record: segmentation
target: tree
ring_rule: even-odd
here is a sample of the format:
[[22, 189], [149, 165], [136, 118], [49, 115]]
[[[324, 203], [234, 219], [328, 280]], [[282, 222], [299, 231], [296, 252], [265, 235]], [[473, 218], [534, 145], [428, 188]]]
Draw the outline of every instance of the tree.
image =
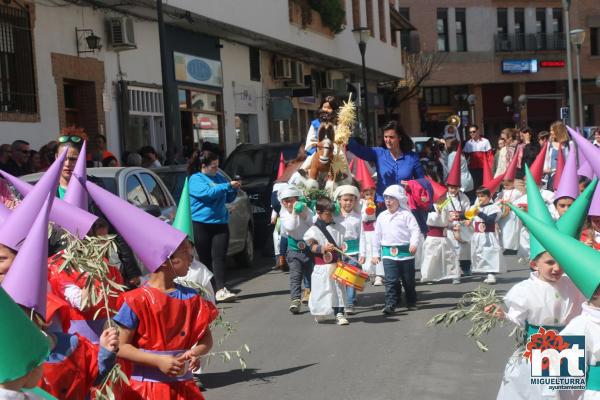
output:
[[426, 53], [421, 51], [417, 53], [403, 53], [405, 72], [405, 78], [393, 81], [381, 83], [379, 86], [383, 94], [384, 104], [384, 110], [386, 118], [390, 119], [395, 110], [404, 102], [414, 97], [418, 96], [424, 83], [439, 69], [445, 58], [446, 54], [438, 52], [430, 52]]

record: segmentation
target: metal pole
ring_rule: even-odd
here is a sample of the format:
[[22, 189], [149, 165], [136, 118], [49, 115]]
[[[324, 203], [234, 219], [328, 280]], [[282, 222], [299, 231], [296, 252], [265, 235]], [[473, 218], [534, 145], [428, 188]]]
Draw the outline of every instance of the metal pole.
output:
[[582, 80], [580, 66], [580, 55], [581, 45], [577, 45], [576, 48], [577, 49], [576, 56], [576, 69], [577, 75], [578, 97], [578, 104], [579, 120], [578, 120], [580, 128], [580, 132], [583, 134], [584, 123], [583, 112], [584, 107], [582, 97]]
[[159, 41], [161, 64], [163, 99], [163, 105], [164, 123], [167, 147], [167, 162], [170, 162], [173, 155], [174, 145], [174, 133], [172, 129], [169, 96], [168, 85], [167, 62], [167, 52], [165, 40], [165, 29], [163, 17], [162, 0], [156, 0], [157, 19], [159, 34]]
[[563, 7], [564, 21], [564, 25], [567, 63], [568, 79], [569, 112], [569, 124], [572, 126], [577, 126], [576, 122], [575, 103], [574, 91], [573, 82], [573, 75], [572, 60], [570, 38], [570, 21], [569, 16], [570, 0], [563, 0], [562, 3]]
[[364, 121], [366, 133], [367, 145], [375, 145], [374, 141], [370, 134], [369, 123], [368, 98], [367, 84], [366, 71], [365, 54], [366, 50], [366, 42], [359, 42], [359, 49], [361, 54], [362, 64], [362, 78], [363, 82], [364, 102]]

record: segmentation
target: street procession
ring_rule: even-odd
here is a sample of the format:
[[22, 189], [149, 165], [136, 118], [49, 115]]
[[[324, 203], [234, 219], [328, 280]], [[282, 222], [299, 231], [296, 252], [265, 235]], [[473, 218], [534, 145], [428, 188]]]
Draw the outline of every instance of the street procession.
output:
[[4, 0], [0, 10], [0, 400], [329, 399], [600, 399], [600, 8], [595, 0], [513, 1], [306, 0], [272, 1], [256, 0], [121, 2], [98, 0]]

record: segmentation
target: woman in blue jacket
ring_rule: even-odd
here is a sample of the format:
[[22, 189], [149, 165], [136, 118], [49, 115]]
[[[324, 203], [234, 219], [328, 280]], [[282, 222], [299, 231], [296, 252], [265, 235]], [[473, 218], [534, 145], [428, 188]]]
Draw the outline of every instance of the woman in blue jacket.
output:
[[189, 180], [190, 202], [194, 229], [195, 247], [200, 261], [210, 269], [214, 275], [215, 299], [220, 302], [231, 301], [236, 297], [225, 286], [226, 255], [229, 241], [229, 215], [226, 204], [235, 200], [237, 192], [241, 185], [240, 181], [232, 181], [228, 182], [224, 176], [218, 173], [219, 161], [217, 154], [208, 151], [194, 152], [188, 168]]

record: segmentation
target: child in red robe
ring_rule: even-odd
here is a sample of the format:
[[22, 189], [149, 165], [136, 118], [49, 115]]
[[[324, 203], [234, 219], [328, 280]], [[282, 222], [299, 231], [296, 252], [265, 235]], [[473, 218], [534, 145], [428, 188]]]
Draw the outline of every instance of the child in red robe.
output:
[[130, 381], [131, 387], [138, 395], [131, 400], [202, 399], [204, 398], [195, 384], [191, 373], [199, 364], [198, 358], [208, 352], [212, 346], [212, 337], [208, 326], [218, 315], [217, 309], [199, 295], [197, 291], [175, 284], [173, 279], [186, 275], [192, 260], [192, 246], [188, 240], [183, 240], [177, 249], [150, 277], [144, 286], [124, 294], [124, 303], [114, 319], [120, 326], [120, 342], [118, 356], [133, 363], [133, 371]]

